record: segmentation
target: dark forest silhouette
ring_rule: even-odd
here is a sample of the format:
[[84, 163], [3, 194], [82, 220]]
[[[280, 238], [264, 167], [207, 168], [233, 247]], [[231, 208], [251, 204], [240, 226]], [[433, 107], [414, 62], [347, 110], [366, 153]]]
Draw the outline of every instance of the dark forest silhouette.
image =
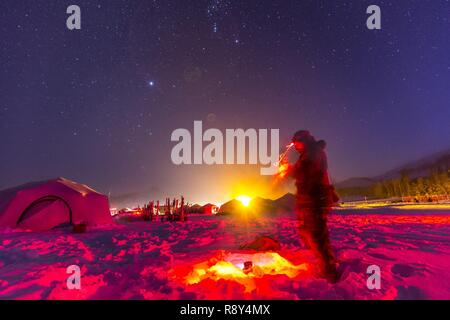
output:
[[448, 170], [433, 170], [428, 176], [411, 179], [406, 173], [402, 173], [399, 178], [387, 179], [380, 180], [370, 186], [364, 187], [358, 187], [342, 188], [338, 190], [340, 195], [344, 197], [353, 196], [365, 196], [369, 198], [379, 199], [388, 198], [402, 198], [403, 201], [410, 202], [425, 202], [447, 200], [450, 198], [450, 178]]

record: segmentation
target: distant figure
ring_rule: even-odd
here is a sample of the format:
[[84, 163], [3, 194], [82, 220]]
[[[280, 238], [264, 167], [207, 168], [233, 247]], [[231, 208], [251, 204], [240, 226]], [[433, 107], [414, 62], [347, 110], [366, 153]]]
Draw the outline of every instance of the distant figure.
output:
[[159, 216], [160, 210], [160, 204], [159, 200], [157, 200], [156, 209], [156, 218], [160, 218], [161, 219]]
[[325, 141], [322, 140], [318, 141], [307, 131], [302, 130], [295, 133], [292, 139], [295, 149], [299, 152], [300, 156], [295, 165], [289, 165], [288, 174], [295, 179], [296, 189], [296, 209], [299, 221], [300, 236], [305, 245], [313, 250], [319, 261], [319, 266], [322, 276], [332, 283], [339, 281], [339, 274], [337, 270], [337, 263], [331, 247], [327, 225], [327, 217], [331, 208], [339, 199], [334, 189], [329, 180], [327, 165], [327, 158], [324, 150], [326, 145]]
[[181, 196], [180, 213], [180, 218], [181, 216], [180, 220], [183, 221], [187, 221], [187, 215], [185, 215], [185, 200], [183, 196]]
[[150, 219], [149, 212], [148, 208], [146, 204], [144, 204], [143, 209], [143, 214], [142, 214], [144, 221], [149, 221]]
[[155, 202], [151, 201], [149, 203], [149, 213], [150, 221], [153, 221], [154, 219], [154, 203]]

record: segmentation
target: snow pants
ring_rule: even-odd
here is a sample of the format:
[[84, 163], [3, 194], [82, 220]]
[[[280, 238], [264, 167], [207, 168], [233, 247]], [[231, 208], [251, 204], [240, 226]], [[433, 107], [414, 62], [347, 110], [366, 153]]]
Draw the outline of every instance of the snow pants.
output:
[[307, 247], [313, 251], [319, 262], [319, 267], [323, 276], [327, 276], [336, 274], [336, 259], [333, 252], [330, 241], [329, 232], [327, 225], [327, 219], [330, 208], [325, 207], [303, 206], [300, 203], [297, 207], [297, 213], [299, 221], [299, 228], [301, 240]]

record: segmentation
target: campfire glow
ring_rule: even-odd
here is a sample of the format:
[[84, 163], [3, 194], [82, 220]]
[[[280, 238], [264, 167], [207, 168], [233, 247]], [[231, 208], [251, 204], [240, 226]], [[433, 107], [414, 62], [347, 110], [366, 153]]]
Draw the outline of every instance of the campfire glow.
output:
[[[204, 280], [208, 279], [216, 281], [223, 280], [229, 280], [237, 282], [241, 284], [245, 287], [245, 291], [249, 292], [255, 289], [255, 280], [268, 275], [285, 275], [290, 278], [295, 278], [303, 271], [307, 271], [307, 264], [305, 263], [299, 265], [295, 265], [277, 253], [273, 252], [266, 252], [253, 254], [243, 253], [230, 253], [218, 258], [214, 258], [208, 261], [194, 265], [193, 269], [185, 278], [185, 283], [189, 285], [197, 284]], [[253, 266], [250, 271], [244, 271], [245, 264], [251, 261]]]

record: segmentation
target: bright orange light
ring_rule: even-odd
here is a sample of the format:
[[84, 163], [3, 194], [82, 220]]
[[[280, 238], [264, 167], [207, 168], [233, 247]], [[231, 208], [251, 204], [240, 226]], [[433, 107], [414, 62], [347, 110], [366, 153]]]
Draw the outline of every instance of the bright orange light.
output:
[[252, 199], [251, 198], [251, 197], [243, 195], [236, 197], [236, 200], [240, 201], [243, 205], [243, 206], [247, 207], [249, 206]]
[[286, 158], [287, 156], [288, 151], [294, 146], [294, 143], [291, 143], [286, 146], [286, 150], [279, 156], [279, 160], [277, 163], [278, 169], [278, 173], [276, 176], [276, 178], [281, 179], [285, 178], [287, 176], [289, 169], [289, 163]]
[[[255, 283], [254, 279], [261, 278], [267, 275], [285, 275], [291, 278], [295, 278], [302, 272], [306, 271], [308, 268], [306, 263], [295, 265], [277, 253], [273, 252], [265, 252], [252, 254], [246, 253], [231, 253], [215, 259], [195, 265], [192, 271], [185, 278], [185, 283], [189, 285], [196, 284], [207, 279], [211, 279], [215, 281], [224, 280], [232, 280], [244, 285], [246, 292], [251, 292], [255, 287]], [[250, 272], [244, 272], [244, 264], [249, 261], [252, 261], [253, 266]]]
[[279, 178], [283, 178], [287, 175], [289, 167], [289, 163], [285, 162], [284, 163], [280, 163], [278, 169], [278, 176]]

